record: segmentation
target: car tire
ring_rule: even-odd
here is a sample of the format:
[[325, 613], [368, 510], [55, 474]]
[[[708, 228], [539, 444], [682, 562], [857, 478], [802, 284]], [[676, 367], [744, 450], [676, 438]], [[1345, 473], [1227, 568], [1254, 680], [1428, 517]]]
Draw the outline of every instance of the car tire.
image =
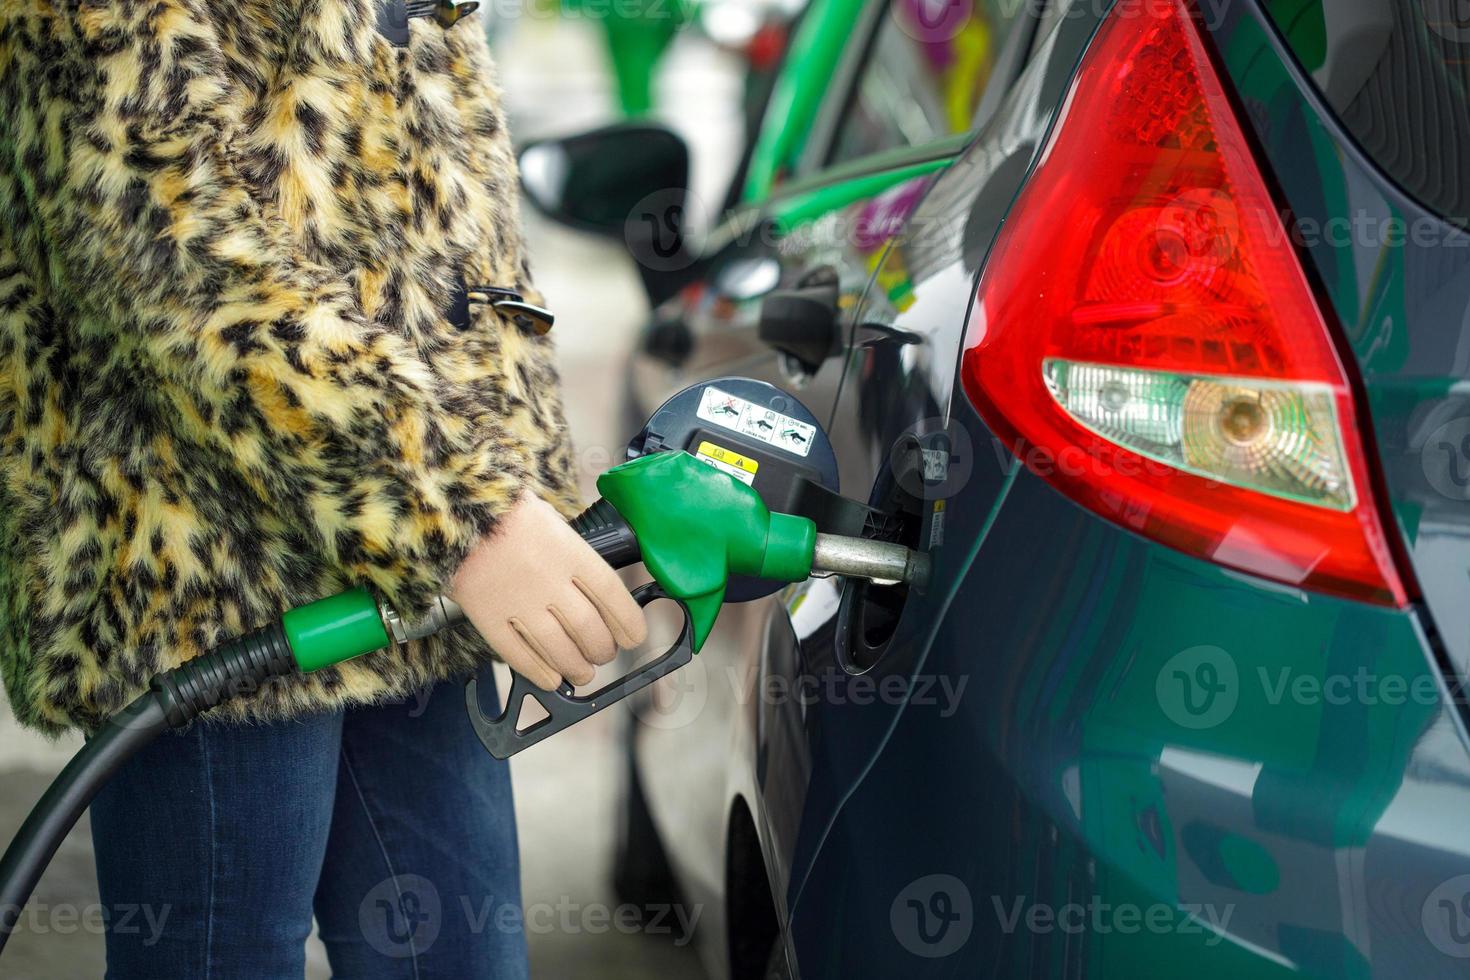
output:
[[666, 852], [660, 839], [638, 776], [631, 740], [627, 744], [624, 800], [617, 828], [613, 870], [613, 888], [621, 903], [637, 907], [646, 915], [660, 906], [665, 908], [680, 903], [679, 891]]

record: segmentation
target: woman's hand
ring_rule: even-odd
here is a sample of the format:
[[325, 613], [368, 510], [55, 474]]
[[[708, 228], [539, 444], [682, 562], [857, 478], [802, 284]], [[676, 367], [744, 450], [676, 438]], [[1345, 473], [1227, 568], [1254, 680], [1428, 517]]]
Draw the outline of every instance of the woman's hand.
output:
[[451, 597], [462, 607], [471, 623], [512, 669], [544, 690], [554, 690], [564, 678], [576, 686], [592, 681], [596, 667], [612, 661], [619, 647], [630, 648], [642, 643], [648, 633], [642, 611], [611, 567], [592, 549], [546, 501], [528, 493], [497, 521], [496, 527], [473, 548], [451, 581]]

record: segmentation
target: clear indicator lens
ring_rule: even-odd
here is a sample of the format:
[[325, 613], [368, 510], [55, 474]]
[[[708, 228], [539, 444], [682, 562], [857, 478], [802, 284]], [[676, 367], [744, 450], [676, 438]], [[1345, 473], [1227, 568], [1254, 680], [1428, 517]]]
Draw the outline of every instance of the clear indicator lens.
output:
[[1335, 510], [1352, 511], [1356, 502], [1339, 433], [1334, 391], [1328, 385], [1172, 373], [1075, 362], [1054, 358], [1044, 361], [1044, 377], [1051, 394], [1070, 417], [1104, 439], [1140, 455], [1211, 480]]

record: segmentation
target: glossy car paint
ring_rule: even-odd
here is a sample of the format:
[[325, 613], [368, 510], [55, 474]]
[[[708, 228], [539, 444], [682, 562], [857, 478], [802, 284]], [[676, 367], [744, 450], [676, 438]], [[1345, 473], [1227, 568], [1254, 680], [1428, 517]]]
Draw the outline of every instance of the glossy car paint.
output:
[[[1470, 661], [1462, 472], [1466, 389], [1467, 255], [1447, 245], [1371, 244], [1362, 236], [1306, 243], [1305, 253], [1360, 372], [1395, 522], [1425, 601], [1402, 611], [1369, 606], [1266, 583], [1150, 543], [1080, 510], [997, 446], [954, 383], [955, 364], [986, 252], [1028, 170], [1099, 18], [1090, 4], [1052, 8], [1028, 64], [968, 150], [938, 176], [886, 189], [907, 222], [898, 244], [822, 258], [873, 272], [867, 286], [847, 286], [849, 349], [800, 394], [814, 410], [831, 412], [846, 494], [865, 498], [891, 482], [894, 447], [905, 435], [948, 438], [948, 474], [915, 490], [924, 500], [919, 542], [932, 548], [934, 585], [910, 598], [881, 658], [863, 673], [854, 663], [854, 592], [820, 579], [727, 614], [696, 667], [633, 728], [640, 777], [689, 902], [704, 905], [712, 927], [702, 938], [714, 976], [727, 975], [730, 861], [763, 865], [793, 971], [804, 977], [983, 976], [1462, 977], [1470, 963], [1470, 766], [1463, 720], [1449, 687]], [[1208, 33], [1284, 203], [1299, 220], [1396, 215], [1428, 227], [1438, 221], [1388, 183], [1340, 131], [1258, 7], [1244, 2], [1205, 10]], [[780, 369], [746, 349], [744, 359], [704, 355], [698, 374]], [[726, 853], [742, 820], [755, 829], [760, 853]]]

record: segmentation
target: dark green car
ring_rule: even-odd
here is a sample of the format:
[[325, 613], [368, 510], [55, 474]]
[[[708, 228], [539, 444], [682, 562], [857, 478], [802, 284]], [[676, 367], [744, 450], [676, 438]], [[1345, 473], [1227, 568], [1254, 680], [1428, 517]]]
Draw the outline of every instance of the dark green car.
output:
[[[632, 371], [642, 409], [693, 380], [742, 373], [785, 385], [830, 425], [846, 494], [873, 507], [872, 532], [930, 550], [935, 580], [911, 592], [818, 580], [728, 612], [700, 659], [631, 725], [628, 811], [618, 873], [626, 898], [698, 904], [705, 961], [716, 977], [1458, 977], [1470, 974], [1470, 749], [1462, 684], [1470, 667], [1470, 32], [1452, 1], [817, 0], [807, 12], [738, 186], [701, 245], [684, 235], [686, 159], [667, 132], [628, 128], [530, 150], [527, 185], [549, 211], [628, 240], [658, 307]], [[592, 187], [602, 212], [568, 195]]]

